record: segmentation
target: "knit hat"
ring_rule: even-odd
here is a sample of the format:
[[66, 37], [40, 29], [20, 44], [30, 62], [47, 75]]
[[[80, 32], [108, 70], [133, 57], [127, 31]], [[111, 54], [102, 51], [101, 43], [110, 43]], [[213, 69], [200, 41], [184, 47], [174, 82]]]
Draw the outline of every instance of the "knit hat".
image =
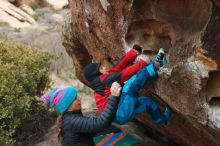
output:
[[85, 77], [87, 81], [91, 83], [93, 80], [94, 79], [98, 76], [100, 75], [99, 69], [100, 65], [99, 63], [90, 63], [92, 64], [88, 64], [88, 65], [84, 67], [83, 71], [84, 77]]
[[49, 92], [48, 92], [41, 97], [41, 99], [45, 104], [49, 104], [51, 108], [55, 108], [57, 110], [61, 113], [62, 113], [67, 110], [72, 103], [73, 103], [77, 96], [77, 90], [73, 87], [68, 86], [70, 87], [58, 88], [54, 88]]

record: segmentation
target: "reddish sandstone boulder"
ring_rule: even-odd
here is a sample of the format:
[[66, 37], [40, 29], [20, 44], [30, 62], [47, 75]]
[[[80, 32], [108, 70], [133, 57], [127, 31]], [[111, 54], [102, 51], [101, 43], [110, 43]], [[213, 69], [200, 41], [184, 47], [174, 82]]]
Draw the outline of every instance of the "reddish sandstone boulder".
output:
[[216, 0], [184, 0], [180, 1], [166, 0], [108, 0], [76, 0], [74, 1], [69, 1], [72, 17], [71, 23], [66, 29], [64, 44], [68, 53], [72, 58], [76, 66], [76, 72], [78, 77], [85, 82], [82, 76], [81, 71], [84, 66], [92, 61], [99, 61], [103, 58], [109, 56], [116, 58], [122, 56], [125, 50], [131, 47], [134, 43], [138, 43], [146, 50], [157, 52], [158, 48], [163, 47], [166, 49], [168, 61], [169, 61], [167, 68], [164, 68], [160, 76], [152, 82], [152, 86], [146, 88], [141, 93], [145, 95], [149, 94], [163, 106], [170, 106], [173, 111], [171, 128], [155, 126], [148, 116], [144, 114], [139, 117], [140, 121], [177, 142], [183, 145], [200, 146], [220, 146], [220, 83], [220, 73], [219, 69], [220, 65], [220, 3]]

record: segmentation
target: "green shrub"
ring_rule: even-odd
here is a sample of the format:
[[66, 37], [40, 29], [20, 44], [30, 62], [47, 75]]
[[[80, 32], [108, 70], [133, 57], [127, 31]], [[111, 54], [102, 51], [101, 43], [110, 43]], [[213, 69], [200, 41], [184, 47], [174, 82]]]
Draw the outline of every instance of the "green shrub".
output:
[[31, 133], [30, 131], [34, 132], [40, 129], [35, 129], [32, 131], [31, 127], [39, 128], [39, 125], [34, 124], [40, 124], [39, 122], [43, 120], [48, 119], [48, 115], [46, 112], [46, 108], [40, 105], [38, 99], [44, 89], [49, 87], [50, 81], [48, 72], [51, 60], [53, 56], [46, 52], [42, 52], [32, 49], [28, 47], [14, 42], [4, 41], [0, 40], [0, 145], [8, 146], [17, 144], [21, 141], [26, 140], [25, 137], [21, 138], [25, 133], [24, 128], [30, 126], [27, 130]]
[[40, 7], [38, 3], [34, 2], [30, 4], [30, 7], [34, 10], [35, 10]]
[[41, 16], [42, 18], [43, 14], [43, 13], [36, 13], [32, 15], [32, 18], [35, 19], [36, 22]]
[[3, 27], [9, 27], [11, 25], [7, 22], [0, 22], [0, 26]]
[[14, 28], [14, 32], [20, 32], [21, 30], [21, 28]]

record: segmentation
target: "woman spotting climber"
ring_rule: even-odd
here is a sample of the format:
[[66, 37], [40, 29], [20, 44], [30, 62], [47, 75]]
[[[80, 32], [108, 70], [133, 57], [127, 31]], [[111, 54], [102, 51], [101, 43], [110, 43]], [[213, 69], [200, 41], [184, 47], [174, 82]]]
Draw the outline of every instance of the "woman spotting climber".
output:
[[120, 84], [116, 82], [114, 82], [111, 86], [110, 90], [110, 94], [108, 98], [108, 101], [104, 110], [99, 117], [86, 117], [82, 115], [81, 108], [81, 99], [79, 95], [78, 97], [77, 91], [74, 87], [56, 88], [52, 89], [52, 91], [45, 94], [41, 97], [42, 101], [46, 104], [48, 104], [62, 114], [62, 120], [60, 130], [59, 137], [58, 137], [62, 144], [62, 146], [94, 146], [93, 136], [99, 132], [103, 131], [104, 130], [110, 126], [114, 118], [117, 107], [118, 101], [118, 97], [120, 96], [121, 88]]

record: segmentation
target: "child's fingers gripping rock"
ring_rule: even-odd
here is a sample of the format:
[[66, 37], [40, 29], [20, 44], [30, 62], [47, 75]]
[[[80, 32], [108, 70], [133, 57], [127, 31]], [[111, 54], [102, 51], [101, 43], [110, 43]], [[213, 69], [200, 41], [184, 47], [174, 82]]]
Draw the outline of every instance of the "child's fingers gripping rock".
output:
[[114, 82], [111, 87], [110, 92], [111, 90], [111, 95], [118, 97], [120, 96], [121, 89], [121, 85], [117, 82]]
[[133, 48], [136, 52], [137, 54], [141, 54], [142, 52], [142, 47], [136, 44], [133, 46]]

